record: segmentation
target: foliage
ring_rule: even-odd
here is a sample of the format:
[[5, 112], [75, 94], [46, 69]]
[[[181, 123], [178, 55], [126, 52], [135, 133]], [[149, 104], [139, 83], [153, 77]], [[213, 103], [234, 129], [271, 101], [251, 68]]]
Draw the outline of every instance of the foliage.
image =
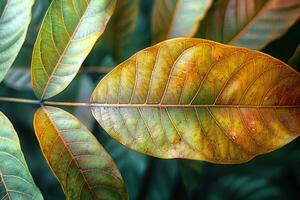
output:
[[[299, 141], [300, 121], [300, 81], [299, 66], [300, 2], [296, 0], [250, 0], [244, 1], [226, 0], [104, 0], [1, 0], [0, 8], [0, 110], [0, 199], [201, 199], [297, 199], [300, 195], [300, 175], [299, 171], [300, 157]], [[14, 128], [5, 114], [15, 123]]]

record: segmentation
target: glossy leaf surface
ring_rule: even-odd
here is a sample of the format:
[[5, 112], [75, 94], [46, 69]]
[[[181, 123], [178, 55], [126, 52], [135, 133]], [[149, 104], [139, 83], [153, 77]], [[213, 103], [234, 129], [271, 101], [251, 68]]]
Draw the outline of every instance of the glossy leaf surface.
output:
[[300, 0], [247, 0], [243, 1], [229, 0], [221, 0], [213, 6], [211, 8], [203, 22], [200, 26], [200, 37], [224, 43], [255, 49], [263, 49], [267, 44], [285, 34], [288, 30], [300, 17]]
[[0, 111], [0, 199], [7, 200], [13, 199], [28, 200], [34, 199], [37, 200], [42, 200], [43, 198], [39, 190], [35, 184], [30, 173], [23, 155], [18, 137], [15, 131], [13, 126], [6, 116]]
[[115, 7], [115, 0], [81, 0], [77, 1], [57, 0], [53, 0], [44, 19], [43, 23], [34, 48], [31, 68], [33, 88], [37, 97], [41, 99], [46, 99], [56, 95], [66, 88], [76, 75], [81, 65], [104, 30], [107, 23]]
[[33, 0], [1, 0], [0, 5], [0, 65], [0, 82], [2, 81], [18, 54], [24, 42], [31, 17], [31, 11], [33, 3]]
[[66, 195], [67, 199], [127, 199], [127, 193], [120, 173], [115, 164], [109, 155], [97, 140], [79, 120], [70, 114], [60, 109], [52, 107], [41, 107], [36, 113], [34, 119], [34, 128], [42, 150], [44, 155], [53, 171], [58, 179]]
[[197, 31], [200, 20], [204, 17], [206, 13], [212, 2], [212, 0], [156, 0], [154, 4], [152, 18], [152, 27], [153, 43], [156, 43], [166, 39], [177, 37], [193, 37]]
[[239, 163], [248, 161], [257, 155], [272, 151], [288, 143], [299, 135], [300, 127], [300, 84], [300, 75], [286, 64], [265, 54], [243, 48], [233, 47], [206, 40], [181, 38], [166, 41], [141, 51], [117, 67], [103, 79], [99, 83], [91, 98], [93, 115], [109, 134], [119, 142], [137, 151], [162, 158], [185, 158], [201, 160], [217, 163]]

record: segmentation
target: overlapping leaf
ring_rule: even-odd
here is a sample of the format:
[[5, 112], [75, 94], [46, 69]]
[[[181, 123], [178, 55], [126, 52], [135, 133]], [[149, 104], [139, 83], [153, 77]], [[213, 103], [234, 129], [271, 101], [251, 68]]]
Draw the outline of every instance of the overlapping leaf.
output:
[[0, 5], [0, 82], [2, 81], [10, 67], [13, 63], [20, 50], [22, 45], [24, 42], [31, 17], [31, 9], [33, 4], [33, 0], [1, 0]]
[[267, 44], [283, 35], [300, 17], [300, 0], [247, 0], [243, 1], [229, 0], [221, 0], [211, 8], [208, 14], [200, 26], [200, 37], [209, 39], [224, 43], [255, 49], [263, 49]]
[[6, 85], [7, 86], [11, 88], [16, 90], [27, 91], [31, 91], [32, 89], [31, 81], [30, 76], [30, 71], [23, 67], [18, 67], [20, 68], [12, 68], [7, 74], [3, 81]]
[[32, 83], [34, 91], [37, 97], [41, 99], [46, 99], [56, 95], [66, 88], [75, 76], [83, 62], [91, 50], [93, 46], [104, 30], [107, 23], [114, 9], [116, 0], [80, 0], [76, 1], [58, 0], [53, 0], [49, 8], [45, 17], [35, 45], [33, 55], [31, 68], [32, 70]]
[[154, 4], [153, 12], [152, 17], [152, 27], [153, 43], [156, 43], [166, 39], [177, 37], [193, 37], [197, 31], [200, 20], [204, 17], [206, 13], [212, 2], [212, 0], [156, 0]]
[[300, 70], [300, 44], [299, 44], [296, 50], [292, 56], [289, 60], [289, 62], [288, 60], [289, 65], [293, 66], [294, 68]]
[[133, 37], [133, 33], [137, 24], [137, 20], [139, 8], [139, 0], [120, 0], [122, 1], [117, 1], [116, 8], [114, 13], [103, 35], [100, 45], [103, 43], [107, 43], [112, 49], [115, 60], [118, 62], [123, 59], [126, 51], [130, 47]]
[[269, 179], [265, 177], [254, 177], [243, 175], [228, 175], [219, 179], [213, 186], [208, 196], [207, 200], [221, 200], [225, 199], [238, 200], [242, 199], [253, 200], [279, 199], [286, 199], [284, 192], [280, 186], [276, 185], [276, 182]]
[[53, 171], [57, 177], [66, 195], [67, 199], [127, 199], [127, 193], [121, 176], [117, 168], [112, 159], [96, 139], [80, 121], [70, 114], [60, 109], [52, 107], [41, 107], [36, 113], [34, 119], [34, 128], [42, 150], [44, 155]]
[[[150, 158], [149, 157], [130, 150], [110, 138], [108, 138], [105, 147], [115, 161], [119, 168], [122, 174], [130, 196], [130, 199], [138, 199], [139, 193], [144, 190], [143, 189], [145, 176], [147, 171], [148, 163]], [[104, 135], [108, 137], [106, 134]]]
[[208, 40], [180, 38], [167, 41], [141, 51], [117, 67], [102, 80], [95, 90], [91, 98], [93, 115], [111, 136], [125, 145], [137, 151], [162, 158], [186, 158], [202, 160], [217, 163], [239, 163], [248, 161], [257, 155], [269, 152], [286, 144], [298, 136], [300, 132], [300, 75], [287, 65], [276, 59], [261, 53], [247, 49], [222, 45]]
[[35, 184], [30, 173], [23, 155], [20, 145], [18, 137], [12, 125], [5, 115], [0, 111], [0, 173], [0, 198], [4, 200], [5, 199], [20, 199], [25, 200], [29, 199], [42, 200], [43, 198], [39, 190]]

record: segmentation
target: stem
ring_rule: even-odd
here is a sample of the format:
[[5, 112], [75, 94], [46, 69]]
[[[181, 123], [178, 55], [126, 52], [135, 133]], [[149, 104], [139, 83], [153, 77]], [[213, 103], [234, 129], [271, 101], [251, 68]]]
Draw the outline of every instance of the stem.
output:
[[85, 102], [60, 102], [48, 101], [44, 101], [44, 105], [60, 106], [73, 106], [78, 107], [76, 106], [80, 107], [78, 106], [83, 107], [90, 107], [91, 105], [91, 103]]
[[[95, 66], [91, 67], [84, 67], [80, 68], [79, 73], [94, 73], [105, 74], [109, 72], [114, 68], [112, 67], [106, 67], [102, 66], [98, 67]], [[14, 69], [20, 70], [25, 72], [30, 70], [31, 69], [26, 67], [20, 66], [16, 66], [16, 68]]]
[[3, 102], [7, 102], [20, 103], [31, 104], [35, 104], [39, 105], [42, 103], [38, 100], [28, 99], [19, 98], [5, 97], [0, 97], [0, 101]]
[[47, 101], [43, 101], [31, 99], [20, 98], [6, 97], [0, 97], [0, 102], [15, 103], [22, 103], [29, 104], [44, 105], [61, 106], [75, 106], [88, 107], [92, 106], [92, 104], [87, 102], [61, 102]]

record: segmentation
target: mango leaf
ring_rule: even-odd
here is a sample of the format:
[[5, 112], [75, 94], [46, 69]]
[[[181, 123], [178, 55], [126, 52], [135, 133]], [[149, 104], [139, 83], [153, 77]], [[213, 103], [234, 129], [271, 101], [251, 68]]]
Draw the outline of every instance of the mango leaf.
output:
[[182, 38], [166, 41], [139, 52], [118, 66], [99, 82], [91, 98], [92, 113], [97, 120], [112, 137], [126, 146], [140, 152], [162, 158], [186, 158], [200, 160], [204, 160], [215, 163], [240, 163], [245, 162], [260, 154], [266, 153], [279, 148], [297, 137], [300, 130], [300, 74], [281, 61], [262, 53], [242, 48], [229, 46], [206, 40]]
[[263, 49], [267, 44], [285, 34], [288, 30], [300, 17], [300, 0], [266, 0], [262, 1], [258, 0], [243, 1], [229, 0], [221, 0], [213, 6], [212, 6], [206, 17], [200, 25], [199, 37], [233, 45], [241, 46], [254, 49]]
[[103, 35], [100, 45], [103, 43], [108, 43], [109, 46], [112, 47], [112, 51], [115, 59], [118, 63], [123, 60], [125, 52], [130, 46], [133, 38], [132, 37], [136, 27], [139, 8], [139, 0], [120, 0], [122, 1], [117, 1], [116, 8], [114, 13]]
[[293, 66], [295, 69], [300, 70], [300, 44], [299, 44], [296, 50], [293, 55], [289, 60], [289, 62], [288, 60], [289, 65]]
[[28, 168], [23, 154], [21, 148], [19, 140], [13, 126], [6, 116], [0, 111], [0, 128], [1, 126], [0, 135], [0, 198], [4, 200], [5, 199], [20, 199], [24, 200], [29, 199], [41, 200], [43, 199], [42, 195], [37, 187], [34, 182]]
[[156, 43], [166, 39], [177, 37], [193, 37], [197, 31], [200, 20], [204, 17], [208, 9], [212, 5], [212, 0], [156, 0], [154, 4], [152, 16], [152, 27], [153, 43]]
[[116, 0], [81, 0], [77, 1], [53, 0], [46, 14], [34, 48], [31, 68], [33, 89], [37, 97], [41, 99], [46, 99], [56, 95], [66, 88], [76, 75], [81, 65], [104, 30], [107, 23], [114, 9]]
[[18, 54], [24, 42], [31, 17], [31, 11], [33, 3], [33, 0], [2, 0], [0, 3], [0, 63], [0, 82], [2, 81]]
[[42, 107], [35, 113], [34, 120], [34, 126], [35, 132], [40, 144], [42, 151], [52, 170], [55, 174], [61, 185], [68, 200], [69, 199], [127, 199], [127, 192], [120, 173], [115, 164], [109, 155], [97, 140], [79, 120], [70, 114], [60, 109], [52, 107]]

